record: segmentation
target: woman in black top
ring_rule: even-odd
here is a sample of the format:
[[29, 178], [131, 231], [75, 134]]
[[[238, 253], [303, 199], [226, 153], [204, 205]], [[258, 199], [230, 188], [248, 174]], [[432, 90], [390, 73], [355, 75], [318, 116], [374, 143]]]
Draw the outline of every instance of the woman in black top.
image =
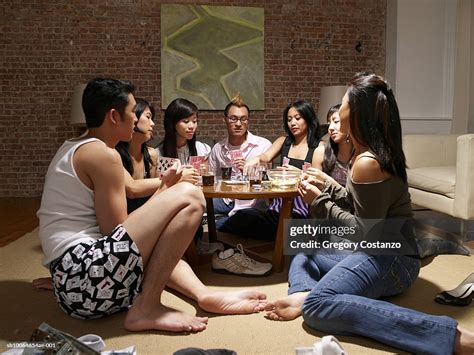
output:
[[[315, 150], [319, 143], [318, 131], [319, 125], [313, 106], [305, 99], [288, 104], [283, 113], [283, 126], [287, 135], [279, 137], [265, 153], [249, 160], [244, 166], [244, 173], [252, 166], [273, 161], [277, 155], [281, 154], [280, 165], [287, 169], [302, 170], [305, 163], [313, 165], [316, 161]], [[239, 235], [262, 240], [271, 240], [275, 239], [282, 202], [282, 198], [274, 198], [268, 210], [264, 211], [254, 208], [243, 209], [236, 212], [232, 219], [227, 220], [219, 229], [224, 232], [228, 231]], [[308, 206], [299, 195], [294, 200], [294, 207], [292, 213], [292, 218], [306, 218], [308, 214]], [[320, 164], [315, 166], [321, 168]]]

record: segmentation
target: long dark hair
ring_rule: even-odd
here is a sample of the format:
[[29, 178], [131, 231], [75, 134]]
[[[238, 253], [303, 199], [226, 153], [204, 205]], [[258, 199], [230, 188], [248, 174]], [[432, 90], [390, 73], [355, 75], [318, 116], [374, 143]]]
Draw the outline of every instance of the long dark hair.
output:
[[[177, 158], [176, 135], [176, 124], [182, 119], [189, 117], [198, 112], [198, 109], [196, 105], [188, 100], [181, 98], [177, 98], [170, 103], [166, 109], [164, 115], [164, 126], [165, 134], [163, 142], [163, 153], [165, 157]], [[194, 134], [192, 139], [187, 141], [191, 157], [197, 155], [196, 144], [196, 134]]]
[[[328, 136], [328, 141], [325, 147], [324, 155], [324, 159], [322, 163], [322, 170], [327, 174], [331, 174], [335, 166], [339, 149], [339, 145], [335, 142]], [[333, 106], [328, 110], [327, 117], [328, 122], [333, 114], [339, 110], [341, 103]]]
[[295, 108], [297, 111], [306, 122], [308, 126], [307, 139], [309, 149], [317, 147], [319, 140], [319, 123], [314, 109], [312, 105], [309, 101], [304, 100], [300, 100], [289, 104], [285, 109], [283, 113], [283, 123], [285, 131], [289, 138], [290, 138], [291, 144], [295, 143], [295, 138], [288, 126], [288, 113], [291, 108]]
[[382, 169], [393, 175], [400, 177], [405, 183], [407, 181], [406, 166], [406, 161], [402, 146], [402, 134], [400, 118], [398, 107], [393, 93], [388, 83], [380, 76], [374, 74], [360, 73], [354, 76], [349, 83], [348, 98], [350, 113], [350, 127], [352, 137], [359, 143], [367, 146], [374, 154]]
[[[124, 168], [133, 176], [134, 171], [133, 164], [129, 150], [129, 143], [122, 141], [117, 144], [116, 149], [119, 153], [121, 157]], [[149, 108], [152, 115], [152, 121], [155, 117], [155, 110], [153, 106], [146, 100], [142, 98], [135, 98], [136, 102], [135, 114], [139, 120], [146, 108]], [[150, 169], [152, 165], [152, 161], [149, 152], [149, 147], [146, 142], [141, 145], [141, 151], [144, 157], [145, 173], [147, 178], [151, 177], [150, 176]], [[141, 134], [139, 133], [133, 133], [136, 134]]]

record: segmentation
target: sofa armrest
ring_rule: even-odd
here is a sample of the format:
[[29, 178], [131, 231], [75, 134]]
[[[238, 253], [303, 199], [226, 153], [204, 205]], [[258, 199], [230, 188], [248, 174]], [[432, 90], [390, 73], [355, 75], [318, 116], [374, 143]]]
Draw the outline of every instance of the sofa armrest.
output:
[[456, 165], [457, 140], [458, 135], [445, 135], [423, 134], [408, 134], [403, 137], [403, 146], [408, 168], [414, 168], [432, 166], [452, 166]]
[[467, 134], [457, 137], [457, 150], [456, 173], [456, 186], [454, 204], [453, 208], [455, 216], [466, 220], [470, 220], [474, 219], [474, 134]]

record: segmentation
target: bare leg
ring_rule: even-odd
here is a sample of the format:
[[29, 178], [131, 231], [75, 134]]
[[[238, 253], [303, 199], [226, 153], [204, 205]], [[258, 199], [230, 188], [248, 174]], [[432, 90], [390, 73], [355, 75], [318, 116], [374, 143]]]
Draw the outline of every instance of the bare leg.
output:
[[44, 277], [42, 278], [38, 278], [33, 280], [32, 283], [34, 288], [39, 291], [48, 291], [53, 290], [52, 282], [52, 278], [50, 277]]
[[474, 354], [474, 333], [463, 328], [459, 326], [457, 328], [457, 332], [456, 336], [454, 353], [457, 354]]
[[267, 304], [265, 308], [266, 313], [266, 317], [272, 320], [281, 321], [287, 321], [292, 320], [300, 316], [302, 312], [301, 307], [305, 299], [309, 292], [297, 292], [288, 296]]
[[154, 196], [143, 206], [130, 215], [123, 224], [128, 233], [138, 246], [143, 259], [145, 270], [142, 286], [143, 291], [136, 297], [126, 317], [124, 327], [131, 331], [154, 330], [163, 330], [179, 332], [188, 331], [203, 331], [206, 327], [208, 317], [198, 317], [186, 314], [161, 305], [161, 294], [173, 270], [191, 241], [201, 220], [204, 209], [204, 199], [201, 191], [193, 185], [185, 183], [180, 183]]
[[223, 314], [245, 314], [259, 312], [263, 310], [267, 302], [266, 295], [260, 292], [252, 290], [228, 291], [213, 291], [208, 288], [199, 280], [190, 267], [185, 261], [180, 260], [172, 273], [168, 283], [168, 287], [172, 288], [185, 295], [197, 301], [200, 307], [207, 312]]

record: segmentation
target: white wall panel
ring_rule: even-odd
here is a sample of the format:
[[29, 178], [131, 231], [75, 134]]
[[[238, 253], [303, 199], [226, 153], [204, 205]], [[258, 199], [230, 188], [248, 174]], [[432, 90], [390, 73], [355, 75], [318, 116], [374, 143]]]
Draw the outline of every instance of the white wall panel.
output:
[[453, 108], [454, 51], [456, 22], [456, 10], [457, 0], [398, 0], [397, 9], [397, 20], [396, 69], [395, 79], [396, 95], [402, 119], [405, 133], [449, 133], [451, 124]]

